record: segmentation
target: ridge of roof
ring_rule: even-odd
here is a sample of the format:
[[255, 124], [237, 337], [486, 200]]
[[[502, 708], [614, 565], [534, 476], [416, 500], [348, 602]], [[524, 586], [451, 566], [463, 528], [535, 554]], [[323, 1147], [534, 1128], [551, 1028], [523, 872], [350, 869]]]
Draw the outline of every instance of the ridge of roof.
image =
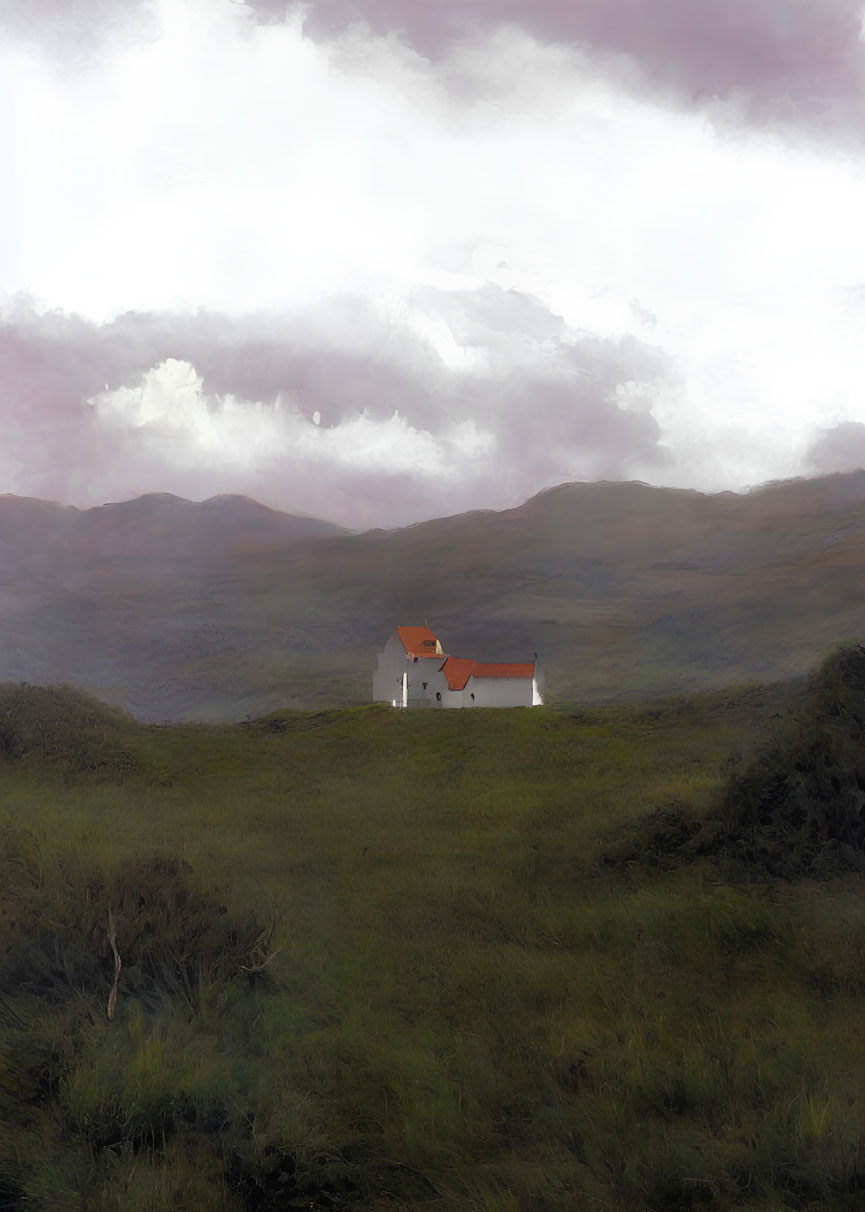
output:
[[533, 662], [475, 662], [475, 668], [473, 676], [478, 677], [534, 678], [535, 666]]
[[534, 678], [535, 666], [533, 662], [481, 662], [466, 658], [448, 657], [442, 666], [442, 670], [445, 674], [450, 690], [463, 690], [470, 677], [526, 678]]

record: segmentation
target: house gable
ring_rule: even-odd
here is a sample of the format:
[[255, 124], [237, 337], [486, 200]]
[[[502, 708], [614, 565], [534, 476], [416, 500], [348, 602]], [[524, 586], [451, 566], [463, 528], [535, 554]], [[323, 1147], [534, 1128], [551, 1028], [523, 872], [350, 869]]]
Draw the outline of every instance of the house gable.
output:
[[427, 658], [443, 657], [444, 653], [439, 642], [432, 631], [427, 627], [401, 627], [397, 627], [397, 633], [408, 655], [412, 657]]

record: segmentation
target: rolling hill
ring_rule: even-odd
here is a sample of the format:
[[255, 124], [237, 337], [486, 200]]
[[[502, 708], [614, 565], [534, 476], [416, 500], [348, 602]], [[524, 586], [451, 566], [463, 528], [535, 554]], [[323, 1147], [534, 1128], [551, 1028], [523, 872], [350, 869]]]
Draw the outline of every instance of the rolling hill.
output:
[[537, 650], [545, 668], [551, 699], [595, 702], [712, 688], [752, 679], [767, 681], [801, 675], [830, 642], [862, 633], [865, 596], [865, 471], [814, 479], [779, 482], [744, 494], [709, 494], [630, 483], [577, 483], [546, 490], [513, 510], [469, 512], [398, 529], [354, 533], [326, 522], [280, 513], [242, 497], [218, 497], [199, 504], [162, 493], [88, 510], [17, 497], [0, 497], [0, 681], [74, 682], [146, 719], [237, 719], [282, 707], [340, 706], [368, 702], [374, 657], [396, 623], [429, 620], [448, 651], [481, 659], [526, 659]]

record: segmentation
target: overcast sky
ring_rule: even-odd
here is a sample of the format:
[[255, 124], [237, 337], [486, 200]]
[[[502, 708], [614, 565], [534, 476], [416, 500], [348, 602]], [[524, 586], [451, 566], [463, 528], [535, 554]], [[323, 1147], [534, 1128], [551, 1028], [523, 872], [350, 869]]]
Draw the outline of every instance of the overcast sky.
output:
[[628, 479], [712, 491], [865, 465], [865, 50], [862, 3], [839, 0], [328, 0], [289, 6], [274, 0], [0, 0], [0, 490], [87, 505], [163, 490], [198, 499], [228, 491], [355, 526], [393, 526], [476, 507], [505, 508], [563, 480]]

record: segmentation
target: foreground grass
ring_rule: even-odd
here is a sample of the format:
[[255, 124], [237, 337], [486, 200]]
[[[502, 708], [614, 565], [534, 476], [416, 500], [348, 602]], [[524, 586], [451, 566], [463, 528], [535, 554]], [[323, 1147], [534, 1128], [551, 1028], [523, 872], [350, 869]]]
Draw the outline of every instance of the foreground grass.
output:
[[[411, 1208], [485, 1210], [763, 1208], [859, 1209], [865, 1197], [860, 1121], [865, 1110], [865, 879], [854, 872], [827, 882], [749, 883], [702, 859], [667, 871], [610, 859], [623, 835], [657, 806], [680, 802], [697, 819], [712, 812], [729, 780], [792, 702], [792, 691], [746, 689], [624, 709], [399, 713], [381, 708], [275, 714], [248, 726], [141, 728], [113, 713], [87, 716], [84, 741], [65, 724], [72, 700], [40, 701], [24, 745], [9, 741], [0, 779], [0, 940], [0, 1208], [174, 1209]], [[116, 967], [108, 939], [110, 910], [122, 963], [112, 1020], [107, 1012]]]

